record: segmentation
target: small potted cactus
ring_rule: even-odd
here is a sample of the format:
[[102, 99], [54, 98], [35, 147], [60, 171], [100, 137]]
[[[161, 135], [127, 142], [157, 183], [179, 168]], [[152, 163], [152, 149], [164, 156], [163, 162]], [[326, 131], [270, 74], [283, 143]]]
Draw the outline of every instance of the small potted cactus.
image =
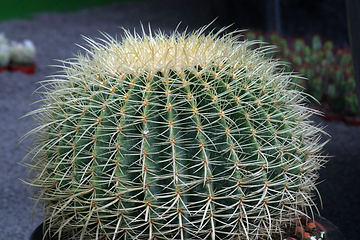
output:
[[0, 72], [7, 70], [8, 65], [10, 60], [10, 49], [8, 40], [5, 36], [5, 34], [1, 33], [0, 34]]
[[334, 46], [333, 42], [329, 40], [323, 41], [319, 35], [315, 35], [311, 38], [305, 39], [300, 38], [292, 39], [281, 38], [274, 33], [265, 37], [261, 33], [251, 32], [247, 36], [252, 39], [261, 37], [272, 44], [278, 45], [279, 50], [273, 53], [274, 57], [293, 63], [284, 67], [285, 71], [297, 71], [307, 79], [300, 78], [296, 81], [299, 85], [304, 86], [307, 92], [311, 95], [315, 97], [311, 103], [317, 105], [321, 102], [321, 109], [324, 113], [324, 119], [328, 121], [337, 120], [344, 120], [347, 124], [356, 125], [360, 125], [360, 119], [357, 100], [356, 99], [356, 91], [354, 77], [354, 69], [350, 49], [344, 49]]
[[25, 40], [21, 43], [19, 43], [15, 41], [12, 41], [11, 45], [10, 56], [10, 64], [9, 69], [12, 71], [19, 71], [28, 74], [33, 74], [35, 71], [36, 66], [35, 61], [36, 53], [36, 49], [32, 41], [30, 40]]
[[206, 27], [192, 33], [173, 33], [169, 35], [160, 32], [148, 35], [133, 35], [126, 30], [124, 39], [118, 41], [107, 35], [105, 41], [99, 42], [86, 38], [91, 47], [86, 54], [64, 62], [63, 75], [57, 75], [44, 84], [43, 106], [29, 114], [37, 120], [38, 125], [25, 136], [32, 135], [35, 140], [28, 165], [32, 174], [26, 182], [37, 189], [34, 198], [44, 211], [44, 223], [38, 230], [44, 239], [231, 239], [284, 239], [290, 236], [285, 229], [293, 229], [314, 218], [313, 192], [316, 188], [317, 172], [326, 160], [321, 154], [323, 144], [319, 140], [322, 130], [313, 125], [309, 117], [319, 112], [305, 106], [306, 95], [292, 81], [294, 75], [284, 71], [279, 62], [265, 57], [265, 48], [251, 50], [254, 41], [238, 41], [237, 34], [205, 33]]

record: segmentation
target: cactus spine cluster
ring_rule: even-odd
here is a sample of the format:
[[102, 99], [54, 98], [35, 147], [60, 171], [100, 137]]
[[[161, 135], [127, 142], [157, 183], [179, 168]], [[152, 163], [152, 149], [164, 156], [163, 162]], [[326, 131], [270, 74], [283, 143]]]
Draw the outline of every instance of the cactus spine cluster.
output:
[[315, 112], [306, 107], [305, 96], [292, 81], [292, 74], [282, 71], [279, 62], [264, 57], [265, 49], [249, 50], [254, 41], [237, 41], [237, 34], [206, 33], [204, 28], [192, 33], [175, 32], [169, 35], [162, 33], [137, 35], [126, 31], [123, 39], [118, 41], [107, 35], [100, 43], [86, 37], [89, 47], [86, 54], [64, 62], [63, 72], [44, 83], [43, 105], [32, 113], [40, 124], [28, 134], [35, 136], [35, 145], [31, 152], [31, 168], [35, 173], [30, 183], [38, 189], [35, 198], [44, 205], [46, 232], [71, 239], [269, 239], [282, 234], [284, 226], [291, 224], [299, 215], [307, 213], [307, 207], [314, 205], [311, 199], [320, 167], [325, 159], [320, 155], [319, 130], [308, 118]]

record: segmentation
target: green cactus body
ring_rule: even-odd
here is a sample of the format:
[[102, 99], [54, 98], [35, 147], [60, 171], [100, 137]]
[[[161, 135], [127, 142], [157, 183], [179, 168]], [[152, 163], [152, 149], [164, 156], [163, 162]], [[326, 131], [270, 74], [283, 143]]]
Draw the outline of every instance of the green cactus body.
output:
[[202, 29], [191, 34], [175, 33], [169, 36], [159, 33], [154, 36], [132, 36], [128, 31], [122, 41], [118, 42], [106, 35], [107, 41], [103, 45], [87, 38], [92, 48], [86, 56], [79, 56], [73, 61], [65, 61], [64, 76], [57, 76], [48, 83], [53, 87], [46, 92], [42, 107], [34, 112], [40, 125], [31, 132], [37, 140], [33, 151], [33, 167], [38, 173], [32, 180], [31, 185], [38, 187], [37, 197], [44, 205], [47, 231], [78, 239], [268, 239], [282, 232], [282, 228], [289, 224], [312, 204], [311, 198], [317, 176], [317, 171], [324, 160], [318, 153], [323, 145], [318, 144], [320, 130], [312, 125], [308, 118], [314, 112], [303, 105], [304, 97], [292, 82], [292, 74], [279, 71], [281, 67], [276, 61], [264, 58], [262, 50], [249, 50], [252, 41], [237, 42], [233, 35], [205, 34]]
[[294, 50], [295, 52], [299, 52], [303, 51], [303, 50], [305, 46], [305, 41], [302, 39], [296, 39], [294, 43]]
[[314, 37], [313, 35], [312, 44], [312, 48], [314, 51], [318, 51], [321, 50], [322, 46], [322, 44], [320, 36], [316, 35]]
[[360, 114], [358, 102], [357, 95], [355, 94], [349, 94], [349, 95], [345, 97], [347, 110], [351, 113], [352, 116], [355, 116]]

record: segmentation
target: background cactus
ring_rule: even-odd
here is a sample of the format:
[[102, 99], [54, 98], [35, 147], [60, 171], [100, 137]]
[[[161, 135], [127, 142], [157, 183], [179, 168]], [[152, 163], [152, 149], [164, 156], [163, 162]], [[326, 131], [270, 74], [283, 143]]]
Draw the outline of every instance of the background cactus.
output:
[[21, 43], [19, 43], [15, 41], [13, 41], [11, 45], [10, 58], [12, 64], [17, 65], [30, 65], [34, 64], [35, 61], [36, 51], [35, 47], [31, 40], [25, 40]]
[[263, 57], [268, 48], [249, 50], [254, 41], [237, 41], [238, 37], [233, 33], [221, 36], [222, 32], [205, 35], [205, 28], [190, 34], [176, 32], [168, 36], [162, 33], [139, 36], [125, 31], [125, 37], [119, 42], [109, 36], [100, 43], [87, 38], [90, 47], [86, 54], [64, 62], [63, 75], [55, 75], [51, 80], [44, 82], [43, 106], [31, 113], [38, 121], [38, 126], [27, 134], [35, 136], [36, 140], [30, 154], [32, 158], [30, 166], [34, 174], [29, 184], [37, 188], [35, 199], [44, 206], [46, 231], [73, 239], [266, 239], [283, 234], [283, 227], [290, 225], [301, 214], [311, 214], [312, 196], [319, 169], [325, 158], [319, 154], [323, 144], [319, 143], [321, 129], [313, 126], [309, 118], [315, 111], [305, 107], [305, 96], [292, 81], [293, 75], [283, 71], [279, 62]]
[[[305, 87], [306, 92], [313, 96], [322, 103], [322, 107], [326, 113], [339, 114], [349, 116], [354, 116], [359, 115], [358, 104], [356, 96], [356, 88], [354, 87], [354, 69], [350, 49], [343, 49], [338, 46], [334, 46], [333, 41], [322, 41], [321, 36], [315, 35], [308, 39], [298, 38], [294, 39], [288, 38], [283, 38], [273, 33], [267, 35], [257, 32], [252, 31], [245, 35], [250, 39], [255, 39], [260, 37], [271, 44], [275, 44], [279, 47], [278, 51], [273, 53], [273, 56], [287, 62], [292, 62], [292, 66], [288, 65], [283, 67], [287, 71], [295, 70], [308, 79], [301, 78], [297, 80], [297, 83]], [[311, 102], [317, 104], [316, 100]], [[337, 91], [335, 93], [332, 88]]]
[[9, 63], [10, 57], [10, 50], [9, 46], [4, 44], [0, 44], [0, 67], [8, 66], [6, 65]]
[[9, 43], [9, 42], [4, 33], [0, 32], [0, 44], [4, 44], [8, 45]]
[[0, 34], [0, 67], [8, 66], [7, 65], [10, 60], [10, 49], [8, 40], [5, 36], [5, 34], [1, 33]]

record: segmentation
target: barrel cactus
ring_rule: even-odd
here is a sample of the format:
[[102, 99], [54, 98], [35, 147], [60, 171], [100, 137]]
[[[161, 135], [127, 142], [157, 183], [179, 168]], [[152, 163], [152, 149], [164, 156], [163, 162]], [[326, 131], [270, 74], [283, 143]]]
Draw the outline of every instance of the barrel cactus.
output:
[[28, 183], [37, 189], [35, 198], [44, 208], [45, 233], [66, 239], [281, 239], [285, 228], [301, 215], [311, 216], [314, 208], [312, 198], [319, 169], [325, 160], [320, 153], [323, 144], [319, 141], [322, 130], [314, 125], [308, 117], [317, 112], [306, 107], [306, 97], [292, 81], [294, 75], [283, 71], [280, 62], [265, 57], [266, 48], [250, 50], [255, 41], [239, 41], [236, 33], [225, 34], [221, 31], [208, 33], [203, 29], [189, 33], [154, 33], [132, 34], [126, 30], [123, 38], [119, 41], [105, 34], [102, 42], [85, 38], [89, 44], [86, 52], [63, 62], [63, 72], [44, 82], [42, 106], [30, 114], [37, 120], [39, 125], [28, 133], [35, 138], [30, 164], [33, 174]]

